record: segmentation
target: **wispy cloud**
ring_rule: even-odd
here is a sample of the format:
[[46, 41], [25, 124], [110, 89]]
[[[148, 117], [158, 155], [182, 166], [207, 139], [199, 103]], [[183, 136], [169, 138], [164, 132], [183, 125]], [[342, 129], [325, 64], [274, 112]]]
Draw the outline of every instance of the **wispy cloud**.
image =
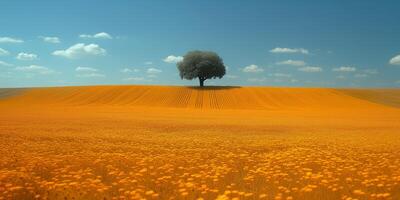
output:
[[146, 79], [143, 77], [129, 77], [122, 80], [126, 81], [143, 81]]
[[265, 82], [267, 79], [264, 77], [260, 77], [262, 78], [250, 78], [246, 80], [249, 82], [260, 82], [258, 83], [262, 82]]
[[271, 76], [283, 78], [289, 78], [293, 76], [291, 74], [281, 73], [274, 73], [272, 74], [271, 75]]
[[393, 65], [400, 65], [400, 55], [398, 55], [390, 59], [389, 63]]
[[103, 74], [97, 73], [87, 73], [83, 74], [77, 74], [76, 77], [81, 78], [100, 78], [107, 77]]
[[363, 70], [364, 73], [373, 75], [374, 74], [378, 74], [378, 71], [375, 69], [367, 69]]
[[162, 72], [163, 71], [155, 68], [149, 68], [149, 70], [148, 68], [146, 72], [149, 74], [157, 74]]
[[14, 66], [12, 64], [2, 61], [0, 61], [0, 66], [7, 66], [5, 67]]
[[97, 72], [98, 70], [94, 68], [88, 67], [80, 67], [80, 66], [76, 68], [75, 71], [80, 72]]
[[0, 48], [0, 56], [6, 56], [10, 54], [8, 51], [2, 48]]
[[42, 36], [39, 36], [39, 38], [41, 38], [44, 42], [51, 43], [59, 43], [61, 42], [59, 38], [57, 37]]
[[310, 73], [321, 72], [322, 72], [323, 69], [320, 67], [306, 66], [307, 67], [302, 67], [297, 70]]
[[359, 73], [357, 74], [355, 74], [354, 77], [357, 78], [366, 78], [369, 76], [367, 74]]
[[236, 79], [239, 77], [235, 75], [228, 75], [230, 74], [224, 76], [229, 79]]
[[23, 72], [26, 72], [38, 74], [42, 74], [44, 75], [56, 73], [55, 71], [43, 66], [35, 65], [31, 65], [29, 66], [24, 66], [16, 67], [15, 70]]
[[0, 37], [0, 43], [23, 43], [24, 41], [20, 39], [9, 37]]
[[36, 54], [30, 53], [28, 53], [22, 52], [18, 54], [16, 58], [16, 59], [21, 60], [34, 60], [38, 59], [38, 56]]
[[309, 51], [307, 49], [301, 48], [287, 48], [277, 47], [269, 51], [272, 53], [294, 53], [309, 54]]
[[52, 55], [59, 56], [60, 56], [71, 59], [72, 58], [76, 58], [87, 55], [93, 55], [95, 56], [100, 55], [104, 55], [106, 54], [106, 50], [100, 47], [99, 45], [95, 44], [90, 44], [86, 45], [83, 43], [78, 43], [72, 46], [67, 49], [63, 50], [58, 50], [53, 52]]
[[148, 61], [143, 64], [148, 65], [152, 65], [154, 63], [150, 61]]
[[98, 73], [98, 69], [90, 67], [84, 67], [78, 66], [75, 70], [78, 74], [77, 73], [76, 77], [81, 78], [100, 78], [105, 77], [107, 76], [101, 73]]
[[131, 73], [132, 71], [132, 70], [128, 68], [123, 68], [125, 69], [120, 70], [120, 72], [125, 73]]
[[304, 66], [306, 63], [304, 61], [298, 60], [288, 60], [284, 61], [278, 62], [275, 64], [280, 65], [284, 65], [299, 66]]
[[169, 63], [177, 63], [183, 60], [183, 57], [181, 56], [170, 55], [163, 59], [164, 62]]
[[250, 73], [262, 72], [265, 70], [263, 69], [258, 66], [254, 64], [250, 64], [252, 65], [247, 66], [242, 69], [243, 72]]
[[339, 75], [335, 77], [338, 79], [343, 79], [347, 78], [343, 75]]
[[355, 72], [357, 69], [355, 67], [341, 66], [342, 67], [334, 68], [333, 67], [332, 71], [339, 72]]
[[109, 34], [105, 32], [99, 32], [101, 33], [93, 34], [94, 35], [86, 34], [82, 34], [78, 36], [81, 38], [87, 38], [102, 39], [112, 39], [113, 37]]

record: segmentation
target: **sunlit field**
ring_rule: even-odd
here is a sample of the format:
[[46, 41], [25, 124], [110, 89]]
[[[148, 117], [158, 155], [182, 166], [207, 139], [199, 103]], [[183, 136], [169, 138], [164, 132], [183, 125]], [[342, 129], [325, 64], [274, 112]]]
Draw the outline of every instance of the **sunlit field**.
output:
[[0, 199], [287, 199], [400, 199], [400, 90], [355, 90], [243, 87], [195, 89], [183, 87], [103, 86], [99, 87], [68, 87], [18, 90], [0, 90]]

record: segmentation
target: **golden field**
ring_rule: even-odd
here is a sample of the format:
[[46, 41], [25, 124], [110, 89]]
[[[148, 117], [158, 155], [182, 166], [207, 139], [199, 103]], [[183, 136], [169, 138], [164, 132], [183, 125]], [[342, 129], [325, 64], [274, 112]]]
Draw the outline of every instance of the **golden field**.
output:
[[159, 86], [90, 86], [23, 89], [0, 89], [0, 199], [288, 199], [400, 199], [400, 90], [376, 89], [270, 88], [264, 87], [210, 87], [203, 89], [187, 87]]

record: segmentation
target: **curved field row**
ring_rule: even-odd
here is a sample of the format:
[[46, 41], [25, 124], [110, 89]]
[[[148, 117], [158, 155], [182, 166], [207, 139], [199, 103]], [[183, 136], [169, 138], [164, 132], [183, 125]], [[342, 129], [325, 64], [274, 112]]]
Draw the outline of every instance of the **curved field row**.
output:
[[345, 109], [349, 108], [354, 109], [370, 109], [371, 107], [385, 107], [389, 106], [396, 107], [400, 106], [400, 90], [345, 90], [313, 88], [270, 88], [264, 87], [220, 88], [216, 87], [203, 89], [186, 87], [168, 86], [82, 86], [80, 87], [65, 87], [43, 88], [26, 89], [20, 92], [9, 90], [4, 90], [0, 91], [3, 97], [0, 101], [0, 105], [35, 105], [39, 104], [71, 106], [103, 105], [124, 106], [161, 107], [184, 108], [207, 109], [253, 109], [270, 110], [293, 109]]

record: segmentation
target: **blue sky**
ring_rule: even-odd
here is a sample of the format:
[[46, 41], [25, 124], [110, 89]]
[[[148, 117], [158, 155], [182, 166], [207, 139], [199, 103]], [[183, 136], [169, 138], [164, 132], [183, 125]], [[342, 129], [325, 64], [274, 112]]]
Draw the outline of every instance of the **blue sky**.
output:
[[5, 0], [0, 2], [0, 87], [24, 87], [107, 84], [151, 84], [174, 85], [198, 85], [198, 80], [189, 81], [180, 79], [175, 64], [189, 50], [208, 50], [217, 52], [223, 59], [228, 69], [224, 79], [207, 80], [205, 85], [250, 85], [316, 87], [400, 87], [400, 1], [394, 1], [285, 1], [242, 1], [238, 0], [222, 1], [86, 1], [80, 0], [58, 1], [43, 0], [39, 1]]

